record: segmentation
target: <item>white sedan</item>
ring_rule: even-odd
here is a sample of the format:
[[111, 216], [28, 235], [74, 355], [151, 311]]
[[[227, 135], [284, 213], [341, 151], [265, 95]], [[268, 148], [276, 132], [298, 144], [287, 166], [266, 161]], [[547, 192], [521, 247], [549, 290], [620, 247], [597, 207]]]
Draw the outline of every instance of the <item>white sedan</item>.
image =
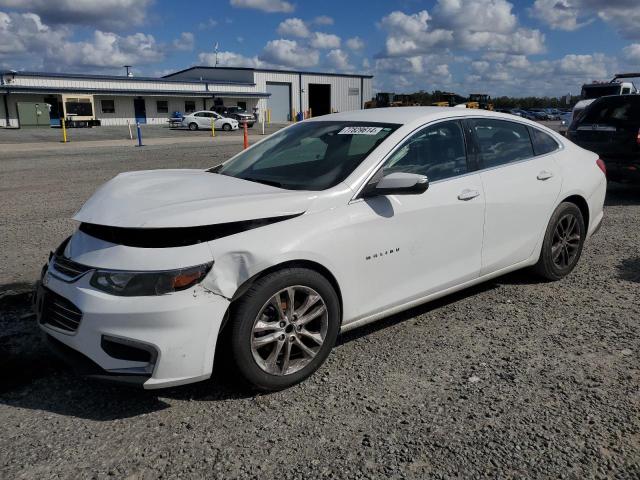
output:
[[214, 128], [217, 130], [222, 130], [227, 131], [236, 130], [240, 127], [238, 121], [232, 118], [223, 117], [218, 113], [206, 110], [194, 112], [183, 117], [181, 125], [191, 130], [206, 129], [211, 130], [211, 123], [214, 122]]
[[183, 384], [210, 378], [216, 350], [222, 348], [241, 378], [258, 390], [277, 390], [293, 385], [313, 373], [328, 357], [339, 333], [526, 266], [547, 280], [559, 280], [571, 272], [579, 260], [584, 243], [601, 225], [606, 186], [604, 166], [599, 157], [535, 122], [489, 111], [430, 107], [409, 107], [346, 112], [309, 119], [279, 131], [211, 170], [162, 170], [122, 173], [102, 186], [75, 215], [79, 229], [54, 252], [44, 270], [37, 297], [38, 321], [52, 344], [73, 356], [75, 365], [86, 365], [85, 372], [98, 377], [138, 383], [149, 389]]

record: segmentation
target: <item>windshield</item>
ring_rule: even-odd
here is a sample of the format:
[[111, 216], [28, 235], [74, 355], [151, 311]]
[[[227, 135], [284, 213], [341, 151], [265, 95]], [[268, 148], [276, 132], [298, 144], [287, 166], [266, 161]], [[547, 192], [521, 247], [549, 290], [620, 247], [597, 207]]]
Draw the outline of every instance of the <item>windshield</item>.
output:
[[321, 121], [300, 123], [276, 133], [251, 149], [241, 153], [218, 169], [209, 170], [216, 173], [293, 190], [323, 190], [334, 186], [345, 179], [381, 142], [401, 125], [365, 122]]
[[582, 91], [582, 99], [595, 99], [604, 96], [612, 95], [616, 95], [620, 93], [621, 88], [620, 84], [614, 84], [610, 85], [606, 84], [598, 84], [594, 85], [588, 86], [583, 86]]

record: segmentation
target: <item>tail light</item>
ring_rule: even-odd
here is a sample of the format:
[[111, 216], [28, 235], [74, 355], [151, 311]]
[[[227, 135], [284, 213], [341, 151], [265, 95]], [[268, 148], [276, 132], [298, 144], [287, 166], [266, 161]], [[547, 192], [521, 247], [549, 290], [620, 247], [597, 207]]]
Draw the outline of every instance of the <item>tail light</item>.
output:
[[602, 159], [598, 158], [596, 162], [597, 165], [601, 170], [604, 173], [605, 177], [607, 173], [606, 171], [606, 167], [605, 163]]

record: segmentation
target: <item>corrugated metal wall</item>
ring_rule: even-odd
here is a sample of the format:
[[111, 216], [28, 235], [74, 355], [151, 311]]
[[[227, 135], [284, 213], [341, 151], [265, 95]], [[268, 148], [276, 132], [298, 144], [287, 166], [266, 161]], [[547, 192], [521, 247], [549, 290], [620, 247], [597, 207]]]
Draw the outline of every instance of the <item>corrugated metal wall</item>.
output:
[[[256, 87], [258, 91], [266, 91], [266, 82], [291, 83], [292, 108], [297, 112], [302, 108], [302, 112], [309, 110], [308, 84], [328, 84], [331, 88], [331, 109], [336, 112], [355, 110], [363, 108], [365, 102], [372, 97], [372, 83], [370, 78], [351, 77], [344, 76], [314, 75], [307, 74], [266, 72], [256, 71], [255, 75]], [[269, 108], [267, 99], [258, 101], [258, 107], [260, 111]], [[300, 74], [302, 83], [302, 105], [300, 108]]]

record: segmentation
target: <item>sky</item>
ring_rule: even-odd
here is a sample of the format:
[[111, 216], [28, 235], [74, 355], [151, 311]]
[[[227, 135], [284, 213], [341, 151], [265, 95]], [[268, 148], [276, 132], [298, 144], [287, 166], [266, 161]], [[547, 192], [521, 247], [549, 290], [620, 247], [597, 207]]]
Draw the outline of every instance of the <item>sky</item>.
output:
[[466, 95], [471, 92], [516, 96], [579, 94], [581, 83], [609, 79], [621, 71], [640, 71], [640, 0], [320, 0], [0, 0], [0, 69], [79, 73], [123, 74], [125, 63], [139, 76], [158, 76], [195, 65], [215, 65], [214, 45], [218, 44], [218, 65], [372, 74], [376, 91], [408, 92], [440, 89]]

